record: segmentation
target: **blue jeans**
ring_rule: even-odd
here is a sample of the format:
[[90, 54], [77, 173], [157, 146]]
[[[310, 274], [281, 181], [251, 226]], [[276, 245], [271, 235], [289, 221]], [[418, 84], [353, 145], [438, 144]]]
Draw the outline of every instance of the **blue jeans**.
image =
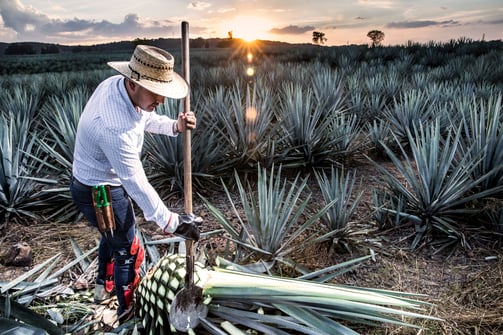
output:
[[[116, 226], [113, 235], [109, 232], [101, 232], [101, 238], [98, 251], [98, 272], [96, 282], [98, 284], [104, 284], [106, 272], [106, 265], [114, 258], [114, 282], [119, 305], [117, 313], [120, 316], [127, 308], [124, 296], [124, 289], [133, 282], [135, 276], [134, 265], [136, 257], [130, 253], [131, 245], [135, 236], [135, 220], [134, 210], [130, 199], [123, 187], [111, 187], [112, 206], [114, 214]], [[70, 187], [73, 200], [76, 205], [89, 222], [90, 226], [98, 227], [95, 211], [93, 206], [92, 191], [91, 187], [83, 185], [79, 181], [72, 180]]]

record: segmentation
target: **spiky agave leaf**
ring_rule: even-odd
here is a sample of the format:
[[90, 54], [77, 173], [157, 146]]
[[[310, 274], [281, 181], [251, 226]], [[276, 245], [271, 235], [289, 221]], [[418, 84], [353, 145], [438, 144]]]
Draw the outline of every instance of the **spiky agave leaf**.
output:
[[[200, 265], [196, 265], [195, 284], [203, 287], [204, 303], [208, 305], [209, 312], [195, 332], [199, 334], [226, 334], [225, 325], [229, 322], [244, 332], [251, 330], [273, 334], [288, 334], [294, 332], [300, 334], [358, 334], [346, 325], [353, 322], [374, 325], [389, 323], [412, 327], [415, 325], [402, 320], [407, 317], [440, 320], [434, 317], [421, 314], [422, 307], [429, 304], [416, 299], [419, 295], [398, 292], [328, 284], [296, 279], [267, 276], [217, 268], [205, 269]], [[185, 259], [177, 255], [167, 255], [152, 269], [142, 281], [138, 290], [139, 315], [143, 322], [144, 329], [147, 334], [165, 334], [173, 331], [169, 324], [169, 311], [174, 295], [184, 286], [185, 266]]]

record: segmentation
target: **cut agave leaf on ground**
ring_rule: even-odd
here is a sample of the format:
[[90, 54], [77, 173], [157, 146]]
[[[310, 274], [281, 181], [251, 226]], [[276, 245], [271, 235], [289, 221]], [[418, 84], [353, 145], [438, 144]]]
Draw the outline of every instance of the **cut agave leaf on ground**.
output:
[[17, 321], [0, 317], [0, 335], [45, 335], [49, 334], [45, 330]]
[[221, 257], [217, 257], [216, 262], [217, 266], [231, 269], [236, 270], [247, 273], [246, 272], [258, 274], [263, 273], [268, 273], [274, 265], [274, 262], [267, 262], [261, 261], [254, 263], [242, 265], [232, 262]]
[[[51, 335], [60, 335], [62, 332], [62, 330], [47, 319], [28, 308], [14, 301], [9, 301], [10, 315], [11, 318], [19, 320], [22, 320], [24, 324], [30, 325], [34, 327], [42, 329], [45, 332], [37, 333], [35, 332], [31, 334], [46, 334], [46, 332]], [[7, 305], [5, 296], [0, 296], [0, 312], [6, 312], [2, 309]], [[24, 332], [19, 334], [25, 334]], [[2, 323], [0, 321], [0, 326]]]
[[[203, 288], [204, 301], [209, 311], [207, 317], [202, 318], [201, 327], [207, 329], [210, 334], [226, 334], [222, 324], [231, 323], [236, 333], [257, 332], [282, 334], [286, 328], [307, 334], [358, 334], [349, 328], [351, 324], [379, 325], [387, 323], [414, 328], [413, 319], [441, 320], [438, 318], [423, 314], [425, 306], [432, 305], [416, 299], [423, 296], [409, 293], [335, 285], [291, 278], [284, 278], [219, 268], [207, 269], [196, 263], [195, 284]], [[138, 290], [139, 298], [139, 314], [147, 333], [158, 334], [170, 322], [166, 316], [173, 298], [183, 286], [185, 271], [184, 258], [177, 255], [167, 255], [152, 269], [142, 281]]]

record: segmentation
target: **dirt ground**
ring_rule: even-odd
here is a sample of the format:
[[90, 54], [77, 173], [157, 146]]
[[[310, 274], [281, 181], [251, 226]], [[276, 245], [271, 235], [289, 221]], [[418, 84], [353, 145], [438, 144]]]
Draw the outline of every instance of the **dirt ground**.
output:
[[[314, 270], [368, 254], [371, 248], [376, 254], [375, 260], [366, 261], [356, 269], [336, 278], [337, 283], [423, 294], [425, 300], [432, 303], [426, 313], [445, 320], [441, 322], [425, 321], [417, 321], [418, 329], [403, 328], [398, 326], [366, 329], [354, 329], [364, 334], [441, 334], [449, 335], [488, 334], [503, 334], [503, 253], [498, 244], [490, 242], [483, 246], [480, 245], [471, 250], [459, 250], [451, 255], [435, 254], [433, 248], [426, 246], [413, 252], [408, 249], [413, 231], [406, 228], [398, 230], [378, 231], [369, 224], [368, 207], [371, 195], [365, 192], [359, 215], [353, 226], [353, 238], [343, 241], [331, 241], [303, 251], [295, 256], [295, 260]], [[17, 267], [0, 265], [0, 282], [10, 281], [40, 263], [57, 254], [61, 254], [60, 262], [63, 266], [75, 258], [69, 238], [74, 239], [84, 251], [95, 247], [99, 234], [83, 222], [76, 224], [60, 224], [40, 222], [35, 222], [30, 225], [11, 223], [0, 237], [0, 254], [17, 242], [26, 242], [31, 246], [33, 253], [32, 267]], [[218, 236], [200, 240], [199, 250], [213, 251], [223, 244], [222, 236]], [[194, 200], [194, 211], [205, 218], [205, 232], [218, 227], [201, 204]], [[140, 229], [155, 239], [162, 237], [154, 223], [139, 223]], [[371, 166], [365, 165], [360, 168], [360, 173], [365, 175], [363, 190], [369, 190], [368, 183], [373, 172]], [[184, 206], [180, 200], [174, 200], [173, 207]], [[225, 202], [226, 198], [222, 196], [221, 201]]]

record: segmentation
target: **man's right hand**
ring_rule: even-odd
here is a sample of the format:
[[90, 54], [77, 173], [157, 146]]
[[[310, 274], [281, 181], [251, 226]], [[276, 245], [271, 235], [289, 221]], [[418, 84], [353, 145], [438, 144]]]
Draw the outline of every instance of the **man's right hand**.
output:
[[184, 238], [184, 239], [198, 241], [200, 237], [200, 232], [199, 228], [203, 222], [202, 218], [193, 214], [180, 214], [178, 217], [178, 226], [174, 232], [174, 235]]

